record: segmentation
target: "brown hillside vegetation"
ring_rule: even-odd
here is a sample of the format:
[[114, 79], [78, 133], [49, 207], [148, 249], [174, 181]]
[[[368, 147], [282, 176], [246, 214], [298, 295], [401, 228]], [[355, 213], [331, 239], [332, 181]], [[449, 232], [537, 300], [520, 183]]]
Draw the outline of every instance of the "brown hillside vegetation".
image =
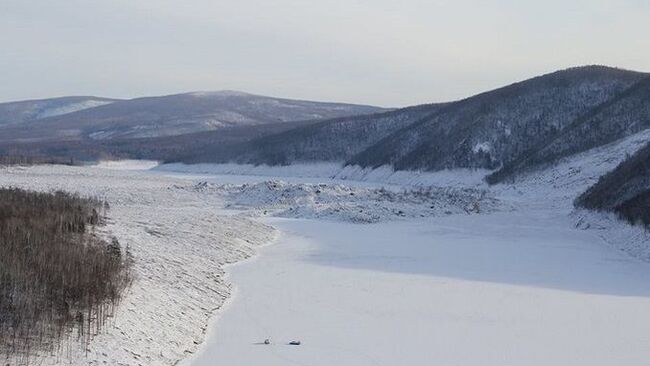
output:
[[27, 359], [36, 352], [58, 352], [61, 341], [74, 336], [85, 343], [104, 326], [119, 302], [121, 295], [131, 282], [131, 256], [127, 247], [123, 250], [117, 240], [105, 241], [95, 233], [95, 227], [101, 224], [108, 205], [100, 200], [84, 198], [64, 192], [40, 193], [11, 188], [2, 188], [0, 192], [0, 354]]

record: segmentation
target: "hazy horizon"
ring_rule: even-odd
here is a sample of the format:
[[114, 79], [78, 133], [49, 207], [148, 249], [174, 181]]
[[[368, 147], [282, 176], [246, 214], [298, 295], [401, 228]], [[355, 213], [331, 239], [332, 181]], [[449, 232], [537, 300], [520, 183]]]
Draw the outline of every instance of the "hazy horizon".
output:
[[454, 100], [560, 69], [595, 64], [647, 72], [650, 68], [650, 24], [646, 21], [650, 4], [639, 0], [613, 1], [548, 1], [543, 4], [512, 1], [434, 1], [412, 0], [395, 3], [385, 0], [332, 1], [328, 2], [281, 0], [272, 3], [246, 0], [235, 3], [203, 0], [183, 1], [161, 0], [88, 2], [77, 0], [60, 3], [8, 0], [0, 4], [0, 36], [4, 49], [0, 64], [4, 72], [0, 85], [0, 102], [74, 95], [90, 95], [113, 98], [129, 98], [199, 91], [235, 90], [274, 97], [395, 107]]

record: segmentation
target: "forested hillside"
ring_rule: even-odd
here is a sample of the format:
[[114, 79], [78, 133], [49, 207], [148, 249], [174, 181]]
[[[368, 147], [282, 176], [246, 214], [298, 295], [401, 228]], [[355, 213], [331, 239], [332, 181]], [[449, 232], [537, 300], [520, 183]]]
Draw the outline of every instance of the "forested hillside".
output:
[[0, 143], [0, 163], [3, 159], [8, 162], [17, 161], [87, 161], [121, 159], [146, 159], [164, 161], [199, 161], [203, 155], [207, 161], [215, 161], [216, 157], [231, 157], [234, 152], [250, 140], [311, 124], [318, 121], [303, 121], [305, 122], [277, 123], [249, 126], [235, 126], [214, 131], [206, 131], [174, 136], [163, 136], [159, 137], [98, 140], [41, 141], [36, 143], [14, 142]]
[[277, 165], [282, 164], [289, 164], [293, 162], [330, 161], [344, 162], [353, 156], [392, 132], [409, 125], [433, 113], [441, 108], [442, 104], [432, 104], [401, 109], [393, 111], [361, 116], [356, 116], [327, 120], [310, 124], [304, 124], [299, 127], [280, 133], [267, 135], [237, 146], [230, 146], [226, 149], [202, 151], [194, 156], [182, 160], [186, 162], [234, 161], [244, 163]]
[[591, 148], [609, 143], [621, 138], [634, 134], [650, 127], [650, 78], [646, 77], [613, 99], [595, 108], [577, 119], [564, 129], [558, 131], [547, 139], [542, 141], [529, 152], [523, 154], [518, 158], [507, 164], [501, 169], [487, 178], [489, 182], [494, 183], [510, 178], [517, 174], [545, 164], [552, 164], [560, 158], [585, 151]]
[[565, 70], [538, 77], [450, 104], [432, 116], [393, 134], [351, 159], [349, 163], [372, 167], [388, 164], [399, 170], [435, 170], [458, 167], [495, 169], [512, 160], [556, 134], [592, 109], [611, 100], [643, 78], [645, 74], [604, 67], [591, 66]]
[[650, 228], [650, 142], [644, 148], [622, 163], [613, 171], [600, 178], [599, 182], [576, 199], [576, 206], [598, 210], [614, 211], [632, 223], [642, 223]]

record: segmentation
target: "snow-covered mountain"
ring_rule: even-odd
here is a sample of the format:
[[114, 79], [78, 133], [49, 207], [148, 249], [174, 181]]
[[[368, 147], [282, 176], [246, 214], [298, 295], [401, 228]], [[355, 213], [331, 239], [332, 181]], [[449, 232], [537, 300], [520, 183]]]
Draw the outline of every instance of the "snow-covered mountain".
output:
[[[118, 101], [108, 104], [64, 114], [50, 112], [50, 117], [33, 120], [29, 125], [7, 126], [1, 134], [6, 139], [16, 139], [32, 141], [62, 139], [86, 139], [99, 140], [167, 136], [215, 130], [225, 127], [311, 120], [364, 114], [382, 111], [382, 108], [360, 105], [318, 102], [273, 98], [231, 91], [199, 92]], [[9, 124], [12, 120], [9, 115], [5, 124]]]
[[55, 116], [67, 114], [112, 103], [119, 100], [114, 99], [86, 96], [72, 96], [65, 97], [4, 103], [0, 103], [0, 126], [21, 124], [27, 122]]

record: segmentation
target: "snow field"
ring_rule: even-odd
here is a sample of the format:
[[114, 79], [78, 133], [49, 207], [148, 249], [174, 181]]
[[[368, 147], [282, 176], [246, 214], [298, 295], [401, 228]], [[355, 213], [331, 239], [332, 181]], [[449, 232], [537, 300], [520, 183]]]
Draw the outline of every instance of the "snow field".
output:
[[[242, 263], [228, 269], [237, 290], [228, 307], [211, 326], [205, 344], [197, 354], [187, 359], [181, 366], [207, 366], [219, 362], [226, 365], [428, 365], [645, 365], [650, 352], [647, 330], [650, 325], [650, 267], [613, 249], [590, 232], [576, 229], [554, 211], [524, 213], [500, 212], [481, 215], [440, 217], [362, 225], [330, 221], [295, 219], [269, 219], [268, 223], [279, 228], [282, 233], [276, 244], [263, 248], [255, 261]], [[286, 345], [292, 340], [301, 340], [302, 346]], [[260, 344], [269, 337], [271, 345]]]

